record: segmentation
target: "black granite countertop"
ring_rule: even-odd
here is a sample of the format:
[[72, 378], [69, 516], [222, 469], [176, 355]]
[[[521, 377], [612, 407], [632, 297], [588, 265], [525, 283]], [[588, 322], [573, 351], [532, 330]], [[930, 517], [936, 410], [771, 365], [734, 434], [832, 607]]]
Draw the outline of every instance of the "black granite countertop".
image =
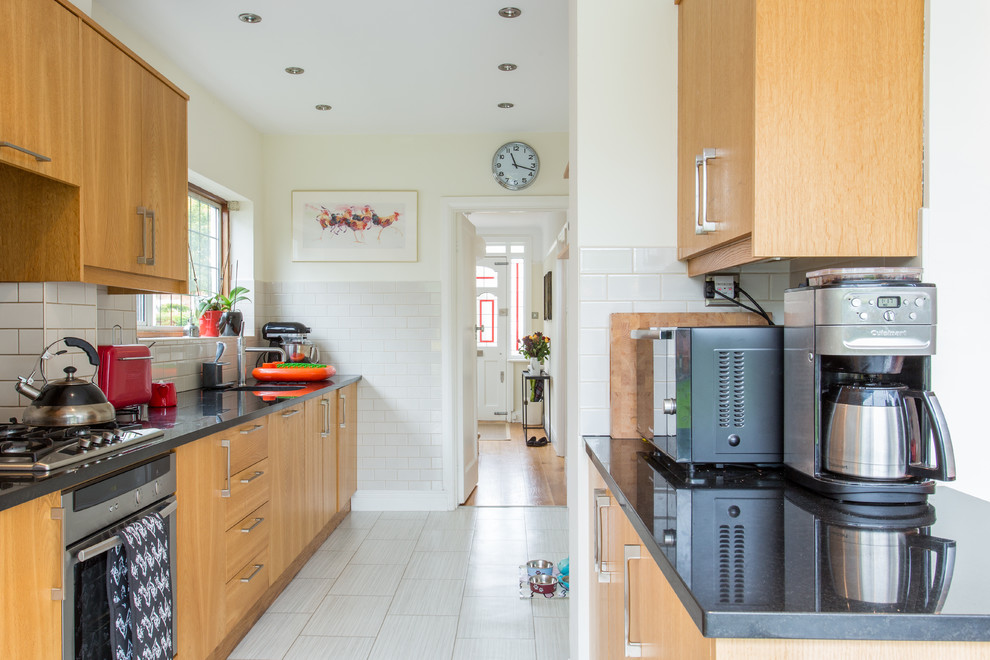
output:
[[143, 413], [140, 422], [143, 427], [163, 429], [165, 436], [144, 443], [126, 452], [108, 457], [91, 464], [75, 466], [41, 475], [26, 475], [0, 474], [0, 511], [56, 491], [68, 490], [95, 479], [170, 451], [184, 444], [297, 404], [301, 401], [319, 396], [359, 381], [361, 376], [339, 375], [330, 380], [307, 384], [295, 390], [273, 392], [269, 391], [194, 390], [178, 394], [176, 407], [164, 408], [147, 408]]
[[917, 640], [934, 641], [990, 641], [990, 571], [987, 566], [990, 540], [990, 503], [939, 484], [927, 505], [889, 506], [843, 505], [788, 482], [778, 470], [747, 468], [700, 471], [690, 480], [682, 469], [649, 454], [650, 446], [639, 439], [585, 438], [587, 453], [693, 620], [706, 637]]

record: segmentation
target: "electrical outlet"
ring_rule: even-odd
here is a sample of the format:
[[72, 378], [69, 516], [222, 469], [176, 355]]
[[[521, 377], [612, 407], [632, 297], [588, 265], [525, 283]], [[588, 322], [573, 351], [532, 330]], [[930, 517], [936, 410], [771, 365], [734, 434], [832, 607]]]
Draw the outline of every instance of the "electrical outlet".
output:
[[738, 294], [739, 274], [715, 274], [705, 276], [705, 284], [704, 297], [706, 306], [732, 306], [734, 303], [716, 294], [716, 291], [733, 300], [738, 300]]

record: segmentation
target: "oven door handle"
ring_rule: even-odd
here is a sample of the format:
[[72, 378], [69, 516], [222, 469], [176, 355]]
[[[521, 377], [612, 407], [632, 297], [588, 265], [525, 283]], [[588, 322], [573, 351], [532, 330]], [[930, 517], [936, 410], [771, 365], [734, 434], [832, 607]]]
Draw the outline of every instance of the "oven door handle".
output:
[[[110, 538], [78, 551], [77, 555], [77, 559], [82, 562], [104, 553], [122, 544], [120, 537], [117, 534]], [[177, 509], [177, 500], [175, 500], [156, 512], [164, 518], [171, 516]]]

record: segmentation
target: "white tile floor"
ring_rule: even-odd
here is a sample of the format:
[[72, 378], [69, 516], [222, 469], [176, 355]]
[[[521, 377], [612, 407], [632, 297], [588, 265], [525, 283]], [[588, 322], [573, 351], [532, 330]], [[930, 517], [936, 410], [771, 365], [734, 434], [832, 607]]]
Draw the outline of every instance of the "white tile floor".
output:
[[518, 567], [529, 559], [542, 558], [557, 561], [567, 555], [567, 510], [562, 507], [463, 507], [451, 512], [351, 512], [232, 653], [228, 660], [468, 660], [567, 660], [569, 599], [521, 599], [518, 594]]

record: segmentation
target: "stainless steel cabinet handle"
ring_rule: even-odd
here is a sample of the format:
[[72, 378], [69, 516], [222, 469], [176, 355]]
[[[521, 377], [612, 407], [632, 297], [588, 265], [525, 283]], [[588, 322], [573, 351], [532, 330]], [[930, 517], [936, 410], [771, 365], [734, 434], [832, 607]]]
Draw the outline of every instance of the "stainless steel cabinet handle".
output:
[[630, 591], [629, 562], [633, 560], [641, 558], [640, 545], [632, 544], [634, 545], [624, 545], [623, 557], [624, 556], [623, 566], [624, 584], [623, 582], [624, 600], [624, 639], [625, 657], [642, 657], [642, 643], [630, 641]]
[[240, 579], [241, 582], [245, 583], [249, 582], [261, 571], [264, 566], [263, 564], [255, 564], [253, 572], [248, 576]]
[[[154, 211], [140, 205], [135, 212], [142, 217], [142, 254], [137, 257], [137, 263], [145, 265], [154, 265], [156, 249], [155, 227], [156, 223]], [[148, 222], [149, 218], [151, 223], [151, 247], [150, 255], [149, 257], [147, 249], [148, 237]]]
[[243, 533], [249, 533], [264, 521], [264, 517], [254, 518], [254, 523], [246, 528], [242, 528], [241, 531]]
[[245, 429], [240, 431], [240, 434], [245, 435], [256, 431], [264, 427], [264, 425], [256, 425], [249, 429]]
[[329, 414], [329, 402], [326, 398], [320, 399], [320, 404], [323, 408], [323, 429], [321, 432], [321, 438], [325, 438], [329, 436], [330, 431]]
[[346, 415], [346, 394], [340, 394], [339, 400], [340, 404], [340, 420], [339, 427], [342, 428], [347, 428]]
[[696, 173], [695, 181], [696, 203], [696, 234], [704, 234], [716, 231], [718, 227], [717, 223], [708, 221], [708, 209], [707, 205], [708, 189], [708, 160], [716, 158], [716, 150], [706, 148], [701, 155], [695, 157]]
[[231, 495], [230, 485], [231, 477], [231, 449], [229, 440], [221, 440], [221, 445], [226, 451], [226, 464], [225, 487], [220, 493], [222, 498], [229, 498]]
[[51, 158], [37, 153], [15, 144], [5, 141], [0, 141], [0, 148], [4, 147], [13, 149], [31, 156], [35, 158], [36, 161], [41, 162], [51, 162]]
[[283, 413], [281, 415], [283, 418], [287, 418], [298, 414], [303, 411], [301, 409], [298, 409]]
[[116, 359], [119, 361], [148, 361], [152, 360], [152, 356], [142, 356], [124, 357], [120, 357]]
[[611, 582], [611, 577], [609, 572], [603, 570], [604, 561], [602, 543], [602, 532], [604, 526], [601, 521], [602, 509], [610, 506], [610, 499], [605, 490], [600, 488], [594, 490], [595, 510], [594, 522], [595, 526], [595, 554], [594, 556], [595, 568], [600, 583]]
[[240, 484], [247, 484], [251, 482], [264, 474], [264, 471], [256, 471], [251, 477], [244, 479], [240, 479]]

